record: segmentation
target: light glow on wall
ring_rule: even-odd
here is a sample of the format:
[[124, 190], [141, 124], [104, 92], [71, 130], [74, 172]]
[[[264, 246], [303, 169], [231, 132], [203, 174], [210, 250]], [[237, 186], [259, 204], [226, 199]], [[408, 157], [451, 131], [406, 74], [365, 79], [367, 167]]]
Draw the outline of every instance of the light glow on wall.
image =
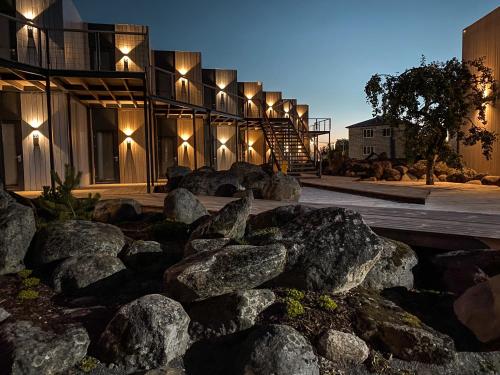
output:
[[177, 69], [180, 74], [180, 75], [184, 77], [188, 72], [188, 69], [184, 68], [179, 68]]

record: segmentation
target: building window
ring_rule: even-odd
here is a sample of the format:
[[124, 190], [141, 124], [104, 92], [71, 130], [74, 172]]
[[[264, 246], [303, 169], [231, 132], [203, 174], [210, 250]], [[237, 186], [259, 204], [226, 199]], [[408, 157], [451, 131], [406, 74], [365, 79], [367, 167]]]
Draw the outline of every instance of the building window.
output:
[[373, 138], [373, 129], [364, 129], [363, 132], [363, 137], [366, 138]]
[[383, 137], [391, 137], [392, 133], [392, 129], [390, 128], [384, 128], [383, 131]]
[[370, 154], [374, 153], [374, 147], [372, 146], [364, 146], [363, 149], [363, 155], [372, 155]]

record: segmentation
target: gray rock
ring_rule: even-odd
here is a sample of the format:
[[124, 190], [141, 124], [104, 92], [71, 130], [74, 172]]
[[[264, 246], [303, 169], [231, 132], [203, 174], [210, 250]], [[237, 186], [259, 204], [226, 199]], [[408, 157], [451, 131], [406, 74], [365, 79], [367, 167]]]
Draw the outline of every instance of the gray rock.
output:
[[383, 178], [388, 181], [400, 181], [402, 175], [398, 170], [390, 168], [391, 169], [385, 169], [384, 171]]
[[427, 161], [423, 160], [420, 160], [412, 165], [409, 169], [409, 173], [414, 176], [420, 179], [426, 175], [427, 169]]
[[489, 176], [486, 176], [481, 179], [481, 183], [484, 185], [493, 185], [500, 186], [500, 176], [493, 176], [487, 175]]
[[75, 256], [92, 255], [102, 255], [117, 256], [125, 244], [125, 237], [119, 228], [108, 224], [79, 220], [73, 220], [61, 222], [53, 223], [39, 232], [37, 236], [37, 249], [32, 255], [33, 262], [38, 265], [43, 265]]
[[23, 262], [36, 231], [36, 226], [34, 213], [32, 208], [20, 204], [14, 201], [0, 184], [0, 275], [15, 273], [25, 268]]
[[298, 202], [300, 198], [302, 190], [300, 185], [297, 179], [291, 176], [285, 175], [279, 172], [272, 177], [270, 182], [266, 185], [263, 191], [263, 198], [268, 200], [285, 201], [294, 201]]
[[279, 242], [284, 239], [280, 229], [276, 227], [270, 227], [263, 229], [255, 230], [249, 233], [245, 236], [245, 240], [249, 243], [253, 245], [260, 246], [267, 245]]
[[401, 175], [406, 175], [408, 173], [409, 169], [407, 166], [401, 165], [397, 165], [399, 166], [395, 166], [394, 169], [398, 171]]
[[118, 199], [100, 200], [95, 207], [92, 217], [94, 221], [105, 223], [114, 223], [137, 220], [142, 213], [142, 207], [136, 200], [125, 198], [123, 199]]
[[264, 171], [260, 165], [257, 165], [242, 161], [234, 163], [231, 167], [229, 171], [239, 178], [242, 183], [244, 179], [247, 175], [254, 173], [257, 173], [264, 172]]
[[445, 290], [459, 295], [463, 294], [466, 290], [481, 282], [485, 281], [485, 278], [492, 277], [500, 274], [500, 251], [489, 249], [479, 249], [477, 250], [460, 250], [436, 255], [431, 260], [434, 270], [434, 274], [439, 275], [442, 286]]
[[86, 256], [69, 258], [62, 262], [54, 271], [52, 275], [52, 283], [54, 288], [57, 292], [72, 293], [84, 288], [93, 286], [99, 282], [104, 283], [109, 287], [114, 282], [115, 286], [120, 281], [118, 277], [111, 279], [111, 277], [126, 269], [121, 260], [116, 257], [103, 255], [104, 256], [90, 256]]
[[480, 341], [485, 343], [493, 341], [500, 337], [500, 314], [497, 307], [500, 302], [500, 274], [470, 288], [454, 302], [454, 308], [455, 313], [460, 322], [473, 332]]
[[131, 370], [150, 370], [166, 365], [174, 359], [183, 355], [187, 349], [189, 340], [188, 327], [190, 318], [179, 303], [161, 295], [147, 295], [120, 308], [101, 336], [99, 343], [104, 357], [107, 361], [117, 364]]
[[271, 326], [260, 327], [254, 330], [242, 344], [237, 360], [238, 368], [234, 375], [267, 375], [271, 374], [276, 375], [319, 375], [319, 367], [317, 358], [308, 340], [293, 328], [283, 325], [269, 325]]
[[165, 262], [164, 259], [166, 257], [163, 251], [160, 243], [153, 241], [148, 241], [138, 240], [140, 241], [135, 241], [127, 247], [121, 252], [120, 256], [124, 263], [130, 268], [136, 270], [140, 270], [154, 266]]
[[184, 188], [196, 195], [203, 195], [214, 196], [220, 187], [226, 185], [231, 185], [235, 187], [235, 190], [240, 190], [240, 185], [238, 177], [230, 171], [219, 171], [215, 172], [214, 170], [207, 168], [203, 168], [183, 177], [179, 184], [179, 188]]
[[219, 212], [208, 218], [195, 229], [192, 231], [190, 240], [202, 238], [217, 238], [221, 237], [235, 239], [241, 239], [245, 233], [247, 219], [250, 213], [253, 198], [249, 197], [231, 202], [222, 208]]
[[404, 361], [396, 359], [391, 360], [390, 364], [392, 368], [397, 370], [397, 373], [408, 373], [422, 375], [473, 375], [481, 374], [484, 375], [496, 375], [500, 373], [500, 352], [457, 352], [455, 359], [443, 365], [435, 364], [430, 364], [414, 361]]
[[169, 193], [165, 199], [164, 204], [164, 216], [168, 219], [175, 221], [182, 222], [186, 224], [191, 224], [200, 218], [209, 214], [205, 207], [202, 204], [190, 191], [182, 188], [179, 188]]
[[370, 351], [368, 347], [364, 341], [355, 335], [334, 330], [328, 330], [321, 336], [318, 342], [318, 350], [320, 354], [329, 360], [336, 363], [346, 363], [361, 364], [368, 358]]
[[363, 283], [365, 287], [378, 290], [400, 286], [409, 289], [413, 289], [414, 279], [412, 269], [418, 264], [418, 260], [414, 251], [407, 244], [387, 239], [383, 239], [386, 243], [383, 249], [380, 260], [376, 263], [367, 275]]
[[280, 228], [295, 219], [296, 217], [301, 216], [314, 211], [316, 209], [301, 205], [290, 205], [276, 208], [272, 210], [263, 212], [257, 215], [254, 215], [249, 218], [247, 228], [247, 234], [258, 230], [274, 227]]
[[375, 346], [382, 345], [385, 350], [402, 360], [414, 360], [422, 362], [442, 364], [453, 360], [455, 354], [453, 340], [447, 336], [426, 325], [415, 316], [405, 311], [392, 302], [384, 299], [377, 294], [364, 291], [359, 291], [349, 296], [349, 304], [355, 308], [355, 325], [356, 333], [365, 341]]
[[46, 332], [26, 321], [18, 321], [11, 323], [6, 323], [0, 326], [0, 347], [10, 349], [0, 352], [0, 362], [2, 366], [2, 373], [16, 375], [26, 375], [57, 374], [64, 373], [85, 357], [90, 340], [88, 335], [84, 328], [68, 328], [63, 334], [56, 334], [52, 332]]
[[12, 315], [5, 310], [6, 309], [0, 308], [0, 323], [1, 323], [6, 320]]
[[289, 286], [316, 291], [345, 292], [361, 284], [370, 270], [379, 259], [385, 244], [364, 222], [360, 214], [349, 210], [337, 208], [325, 208], [304, 213], [280, 228], [287, 248], [287, 261], [286, 272], [275, 281], [279, 285]]
[[250, 246], [246, 245], [228, 246], [222, 249], [209, 252], [204, 252], [188, 258], [166, 270], [164, 276], [164, 286], [167, 293], [175, 299], [182, 302], [189, 302], [201, 300], [234, 292], [251, 289], [257, 287], [279, 275], [284, 269], [286, 258], [286, 250], [284, 246], [279, 244], [265, 246]]
[[167, 191], [172, 191], [178, 188], [180, 183], [182, 180], [184, 176], [189, 175], [192, 171], [190, 168], [181, 166], [168, 167], [166, 176], [168, 180], [166, 188]]
[[184, 257], [186, 257], [204, 252], [209, 252], [219, 250], [228, 245], [232, 240], [228, 238], [214, 238], [212, 239], [195, 239], [187, 243], [184, 250]]
[[162, 367], [164, 368], [161, 368], [150, 370], [136, 375], [186, 375], [186, 373], [183, 369], [173, 368], [168, 368]]
[[203, 301], [191, 304], [187, 310], [191, 320], [190, 334], [192, 338], [196, 340], [227, 335], [250, 328], [254, 325], [257, 317], [264, 310], [275, 302], [276, 298], [273, 292], [270, 290], [261, 289], [263, 290], [248, 290], [213, 298]]

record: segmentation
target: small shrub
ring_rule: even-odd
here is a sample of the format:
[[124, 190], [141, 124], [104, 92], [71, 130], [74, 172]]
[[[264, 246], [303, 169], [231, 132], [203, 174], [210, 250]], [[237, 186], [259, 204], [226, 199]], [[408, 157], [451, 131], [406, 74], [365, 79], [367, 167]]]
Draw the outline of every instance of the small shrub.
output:
[[305, 311], [303, 306], [298, 300], [290, 298], [286, 298], [285, 302], [286, 304], [286, 311], [287, 317], [292, 319], [300, 316], [304, 314]]
[[297, 289], [288, 289], [287, 292], [287, 298], [299, 301], [303, 300], [305, 296], [304, 292], [301, 291]]
[[95, 358], [90, 356], [87, 356], [82, 359], [78, 365], [78, 367], [81, 371], [85, 373], [89, 373], [94, 370], [97, 366], [99, 361]]
[[25, 289], [20, 291], [17, 297], [21, 300], [34, 300], [38, 298], [39, 296], [39, 292], [31, 289]]
[[40, 279], [35, 277], [31, 277], [23, 279], [22, 283], [24, 287], [29, 288], [35, 287], [39, 286], [40, 282]]
[[23, 270], [18, 272], [18, 276], [22, 278], [23, 279], [29, 278], [33, 272], [33, 270], [25, 269]]
[[330, 296], [326, 295], [323, 295], [319, 297], [319, 304], [321, 308], [328, 311], [332, 311], [336, 310], [338, 306], [337, 304]]

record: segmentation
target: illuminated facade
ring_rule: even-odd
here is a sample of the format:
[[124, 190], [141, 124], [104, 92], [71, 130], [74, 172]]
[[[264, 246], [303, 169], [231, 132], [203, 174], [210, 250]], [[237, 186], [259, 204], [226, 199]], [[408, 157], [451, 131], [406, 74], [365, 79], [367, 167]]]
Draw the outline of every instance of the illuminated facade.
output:
[[166, 178], [166, 169], [177, 164], [195, 169], [204, 166], [227, 170], [234, 162], [244, 160], [257, 164], [273, 163], [277, 169], [314, 169], [314, 150], [309, 140], [318, 134], [309, 131], [308, 107], [297, 105], [296, 100], [283, 100], [280, 93], [263, 91], [262, 82], [238, 82], [236, 70], [203, 68], [201, 53], [195, 52], [152, 50], [149, 44], [149, 29], [145, 26], [84, 23], [71, 0], [8, 0], [0, 10], [0, 178], [10, 190], [38, 190], [51, 184], [51, 169], [62, 174], [67, 163], [82, 172], [82, 186], [110, 183], [147, 183], [148, 188]]

